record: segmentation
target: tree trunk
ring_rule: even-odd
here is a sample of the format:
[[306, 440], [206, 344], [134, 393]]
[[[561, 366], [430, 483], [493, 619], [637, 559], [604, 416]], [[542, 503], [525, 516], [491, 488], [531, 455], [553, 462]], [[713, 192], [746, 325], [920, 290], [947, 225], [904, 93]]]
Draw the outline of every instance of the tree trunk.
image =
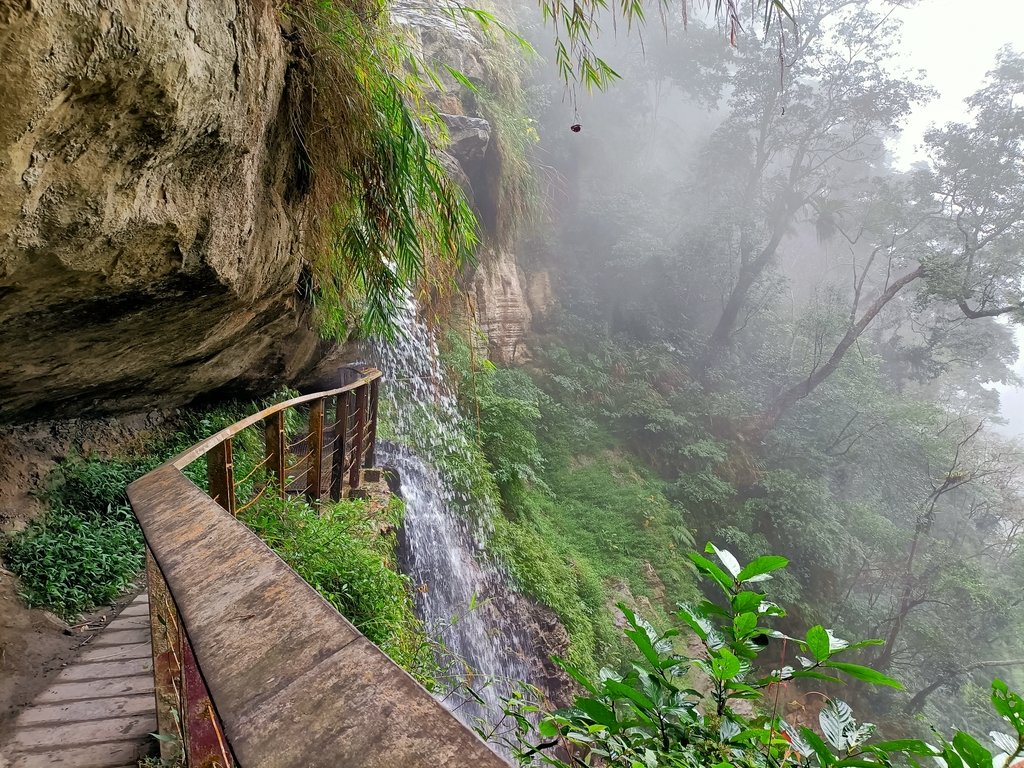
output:
[[[928, 697], [942, 686], [950, 682], [953, 675], [945, 674], [914, 695], [907, 705], [908, 714], [916, 715], [922, 711]], [[964, 674], [978, 669], [990, 667], [1007, 667], [1024, 665], [1024, 659], [1012, 659], [1008, 660], [981, 661], [971, 664], [962, 670]]]
[[710, 374], [719, 363], [724, 352], [730, 346], [741, 312], [746, 304], [751, 290], [773, 261], [791, 219], [800, 206], [791, 203], [778, 216], [769, 241], [754, 259], [744, 259], [737, 278], [717, 323], [707, 342], [704, 353], [699, 360], [697, 366], [697, 379], [707, 388], [709, 384]]

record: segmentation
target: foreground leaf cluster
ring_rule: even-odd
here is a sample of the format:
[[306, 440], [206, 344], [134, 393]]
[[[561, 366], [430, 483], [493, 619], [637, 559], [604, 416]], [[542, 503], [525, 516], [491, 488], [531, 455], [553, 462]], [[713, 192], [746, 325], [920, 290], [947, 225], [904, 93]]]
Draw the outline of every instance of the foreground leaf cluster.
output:
[[[514, 736], [505, 740], [522, 765], [541, 763], [559, 768], [600, 765], [636, 768], [815, 766], [822, 768], [869, 768], [903, 762], [919, 768], [922, 758], [933, 758], [948, 768], [1008, 768], [1024, 751], [1024, 700], [998, 679], [992, 683], [992, 706], [1009, 726], [1009, 733], [991, 732], [995, 753], [966, 732], [957, 731], [950, 741], [939, 737], [937, 745], [916, 739], [874, 741], [875, 725], [857, 722], [848, 703], [831, 697], [819, 711], [817, 729], [791, 723], [778, 713], [778, 686], [788, 680], [811, 679], [839, 683], [845, 678], [870, 684], [901, 688], [899, 682], [869, 667], [847, 660], [858, 650], [881, 641], [846, 642], [818, 624], [801, 637], [790, 636], [768, 626], [771, 621], [785, 616], [785, 609], [766, 598], [757, 587], [789, 564], [782, 556], [763, 556], [743, 566], [729, 551], [708, 543], [705, 554], [690, 553], [696, 569], [713, 584], [715, 596], [693, 605], [680, 604], [678, 618], [700, 640], [700, 652], [679, 652], [679, 629], [660, 632], [624, 604], [619, 605], [626, 623], [624, 633], [635, 649], [635, 661], [623, 674], [607, 669], [593, 677], [561, 659], [560, 664], [581, 688], [571, 707], [548, 713], [521, 697], [507, 702], [505, 715], [515, 725]], [[794, 662], [777, 669], [759, 659], [768, 646], [781, 646], [783, 659], [792, 656]]]

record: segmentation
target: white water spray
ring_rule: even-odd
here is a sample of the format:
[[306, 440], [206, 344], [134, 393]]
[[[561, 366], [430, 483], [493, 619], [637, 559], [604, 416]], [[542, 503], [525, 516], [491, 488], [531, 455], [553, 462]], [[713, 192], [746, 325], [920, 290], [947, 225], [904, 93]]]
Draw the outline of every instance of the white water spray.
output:
[[483, 548], [492, 515], [499, 513], [488, 500], [473, 499], [453, 489], [457, 485], [438, 468], [469, 465], [466, 459], [474, 448], [467, 441], [456, 401], [440, 362], [436, 341], [427, 327], [417, 317], [415, 303], [410, 298], [396, 320], [402, 332], [396, 341], [376, 346], [376, 363], [383, 372], [382, 402], [395, 442], [383, 441], [380, 451], [381, 465], [396, 469], [406, 504], [405, 531], [405, 567], [416, 588], [416, 608], [428, 631], [448, 650], [440, 655], [455, 688], [443, 701], [468, 726], [495, 725], [501, 714], [501, 700], [510, 694], [516, 681], [529, 681], [531, 657], [536, 654], [523, 628], [516, 625], [510, 605], [522, 598], [509, 589], [506, 577], [487, 556]]

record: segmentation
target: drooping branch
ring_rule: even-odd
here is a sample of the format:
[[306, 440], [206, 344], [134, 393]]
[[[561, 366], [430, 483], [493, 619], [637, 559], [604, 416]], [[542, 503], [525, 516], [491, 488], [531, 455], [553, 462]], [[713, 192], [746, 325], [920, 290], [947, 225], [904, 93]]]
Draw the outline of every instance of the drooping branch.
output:
[[957, 300], [957, 305], [963, 314], [970, 319], [977, 319], [989, 317], [995, 317], [1016, 312], [1020, 312], [1024, 313], [1024, 304], [1009, 305], [984, 309], [972, 309], [962, 297]]

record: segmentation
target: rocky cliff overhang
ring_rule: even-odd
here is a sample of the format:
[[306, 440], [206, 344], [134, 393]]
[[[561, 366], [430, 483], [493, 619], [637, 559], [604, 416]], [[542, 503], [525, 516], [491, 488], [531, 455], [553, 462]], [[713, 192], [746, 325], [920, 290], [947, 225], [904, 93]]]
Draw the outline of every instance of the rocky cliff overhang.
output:
[[226, 0], [111, 0], [101, 3], [72, 0], [33, 0], [0, 6], [0, 302], [0, 421], [127, 411], [180, 404], [212, 391], [266, 389], [293, 378], [319, 356], [320, 344], [308, 326], [296, 290], [300, 277], [304, 202], [293, 129], [287, 118], [294, 64], [273, 3]]

